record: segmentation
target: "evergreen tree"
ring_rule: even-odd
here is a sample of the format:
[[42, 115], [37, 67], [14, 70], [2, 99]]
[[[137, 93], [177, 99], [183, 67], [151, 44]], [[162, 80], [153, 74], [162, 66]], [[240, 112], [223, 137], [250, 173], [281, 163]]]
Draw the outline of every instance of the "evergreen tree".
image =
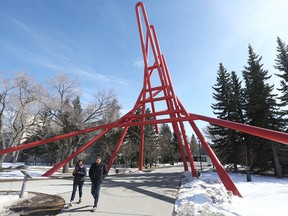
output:
[[[100, 155], [103, 157], [101, 158], [110, 159], [115, 149], [122, 132], [122, 128], [113, 128], [102, 137], [98, 140], [96, 142], [92, 149], [93, 155]], [[117, 165], [118, 162], [119, 164], [121, 160], [127, 162], [125, 161], [129, 162], [127, 159], [127, 152], [123, 151], [123, 149], [120, 149], [117, 156], [114, 161]], [[94, 162], [94, 157], [93, 160], [90, 162]]]
[[213, 112], [218, 118], [223, 119], [228, 119], [230, 114], [229, 109], [229, 103], [231, 88], [229, 80], [230, 75], [227, 71], [227, 69], [222, 65], [224, 64], [220, 63], [219, 68], [217, 72], [217, 83], [212, 87], [215, 92], [213, 93], [213, 97], [216, 101], [216, 103], [212, 104], [212, 109], [218, 111], [213, 111]]
[[194, 134], [192, 134], [190, 144], [190, 146], [193, 156], [194, 157], [198, 155], [200, 155], [199, 150], [199, 145], [197, 140]]
[[[275, 61], [275, 68], [279, 70], [279, 71], [276, 75], [281, 78], [280, 83], [280, 88], [276, 89], [279, 90], [281, 94], [278, 98], [280, 101], [281, 112], [282, 116], [281, 119], [284, 120], [280, 123], [282, 123], [281, 130], [285, 132], [288, 132], [288, 108], [287, 110], [288, 102], [288, 45], [286, 44], [278, 37], [277, 40], [278, 47], [277, 48], [277, 53]], [[287, 145], [280, 145], [279, 148], [280, 153], [279, 154], [279, 159], [284, 173], [288, 173], [288, 150]]]
[[159, 141], [161, 149], [161, 159], [162, 163], [166, 163], [170, 161], [171, 160], [170, 155], [171, 143], [172, 137], [172, 133], [170, 128], [168, 124], [161, 124], [159, 130]]
[[[161, 146], [160, 148], [158, 137], [155, 130], [155, 125], [145, 125], [144, 138], [145, 145], [144, 149], [145, 159], [145, 163], [146, 167], [149, 163], [150, 169], [154, 163], [156, 165], [158, 159], [159, 159], [161, 152]], [[148, 107], [145, 111], [146, 114], [152, 113]], [[153, 117], [146, 117], [146, 120], [152, 120], [155, 118]]]
[[[226, 68], [220, 62], [219, 67], [217, 74], [217, 80], [216, 84], [212, 87], [214, 91], [213, 96], [216, 102], [212, 104], [213, 113], [219, 118], [225, 120], [229, 120], [231, 113], [229, 103], [231, 96], [230, 74], [228, 73]], [[219, 159], [223, 163], [229, 163], [229, 157], [232, 153], [232, 149], [230, 140], [229, 135], [229, 129], [216, 125], [210, 124], [209, 129], [210, 133], [212, 134], [214, 139], [212, 141], [214, 144], [213, 148]]]
[[[60, 126], [60, 133], [63, 134], [69, 133], [77, 130], [82, 129], [78, 126], [80, 126], [82, 118], [81, 119], [82, 110], [80, 100], [81, 99], [77, 96], [74, 100], [70, 101], [67, 97], [65, 100], [61, 109], [59, 109], [59, 114], [58, 121], [55, 122]], [[78, 135], [80, 136], [76, 136], [61, 140], [60, 140], [56, 142], [61, 144], [59, 146], [61, 149], [61, 160], [68, 157], [69, 156], [75, 151], [76, 151], [79, 146], [83, 144], [80, 137], [83, 137], [83, 135]], [[69, 164], [65, 164], [63, 167], [63, 172], [68, 172]], [[73, 160], [70, 161], [70, 166], [73, 166]]]
[[[280, 97], [279, 95], [280, 102], [281, 100], [280, 106], [284, 109], [285, 109], [286, 106], [286, 110], [282, 110], [284, 115], [288, 115], [288, 109], [287, 111], [288, 101], [288, 45], [286, 45], [278, 36], [277, 40], [278, 48], [277, 46], [277, 51], [278, 53], [275, 60], [275, 68], [279, 70], [279, 73], [277, 74], [276, 75], [281, 78], [280, 83], [280, 88], [278, 89], [281, 93]], [[285, 131], [287, 130], [288, 124], [286, 120], [286, 127]]]
[[[275, 95], [272, 94], [273, 86], [270, 86], [266, 81], [270, 79], [271, 76], [268, 76], [268, 71], [263, 69], [261, 62], [262, 57], [257, 56], [249, 44], [248, 51], [248, 65], [244, 67], [244, 69], [242, 72], [245, 83], [244, 93], [245, 99], [245, 113], [246, 121], [248, 124], [260, 127], [274, 129], [278, 126], [276, 124], [277, 120], [276, 111], [277, 106], [275, 98]], [[273, 159], [273, 155], [271, 145], [271, 141], [261, 138], [249, 135], [247, 135], [245, 141], [247, 145], [247, 160], [248, 166], [252, 169], [257, 168], [261, 170], [266, 170], [272, 168], [274, 163]]]
[[[159, 142], [158, 141], [154, 125], [145, 125], [144, 134], [144, 149], [145, 165], [149, 164], [151, 167], [153, 163], [156, 163], [157, 159], [160, 154]], [[133, 158], [131, 158], [131, 166], [135, 161], [139, 159], [140, 137], [141, 130], [141, 126], [132, 126], [134, 127], [129, 127], [129, 128], [125, 137], [126, 146], [127, 145], [131, 145], [131, 149], [133, 149]], [[142, 113], [141, 109], [137, 109], [135, 113], [136, 115]], [[145, 111], [146, 114], [151, 112], [149, 108], [148, 107]], [[153, 117], [146, 117], [145, 120], [149, 120], [153, 119]], [[137, 121], [141, 121], [139, 120], [133, 120], [133, 122]]]
[[229, 106], [230, 106], [230, 116], [229, 120], [232, 120], [239, 123], [244, 123], [243, 105], [244, 105], [243, 90], [241, 87], [241, 81], [239, 81], [239, 79], [236, 73], [237, 72], [232, 71], [231, 74], [230, 80], [231, 90]]
[[[244, 123], [243, 110], [243, 91], [241, 87], [241, 83], [235, 72], [228, 73], [226, 69], [221, 62], [217, 74], [217, 82], [212, 88], [214, 89], [213, 98], [217, 101], [211, 106], [214, 111], [214, 113], [218, 118], [235, 122]], [[213, 147], [219, 159], [224, 163], [232, 163], [234, 171], [237, 171], [237, 165], [239, 162], [239, 149], [243, 141], [243, 136], [240, 132], [226, 128], [214, 125], [209, 126], [209, 131], [212, 136]]]
[[[231, 72], [230, 81], [231, 90], [229, 104], [230, 110], [230, 114], [228, 120], [231, 121], [240, 123], [244, 123], [243, 107], [244, 103], [243, 96], [243, 91], [241, 87], [241, 82], [237, 76], [236, 72], [233, 71]], [[238, 171], [237, 165], [239, 162], [239, 158], [243, 157], [239, 154], [239, 149], [243, 144], [244, 135], [241, 132], [233, 130], [229, 130], [229, 137], [232, 148], [232, 153], [229, 160], [233, 163], [233, 167], [234, 171]]]
[[171, 159], [170, 164], [173, 165], [174, 165], [174, 163], [179, 161], [180, 155], [176, 153], [179, 152], [180, 152], [179, 147], [178, 138], [176, 133], [174, 131], [173, 134], [172, 138], [170, 151], [171, 155]]
[[[130, 157], [130, 166], [132, 167], [136, 167], [138, 164], [139, 157], [140, 139], [140, 135], [141, 127], [139, 126], [134, 126], [128, 128], [126, 135], [124, 139], [124, 146], [121, 148], [124, 148], [128, 150], [125, 154], [129, 156], [127, 157]], [[137, 115], [141, 113], [141, 109], [137, 109], [134, 114]], [[137, 122], [140, 120], [133, 120], [133, 122]]]

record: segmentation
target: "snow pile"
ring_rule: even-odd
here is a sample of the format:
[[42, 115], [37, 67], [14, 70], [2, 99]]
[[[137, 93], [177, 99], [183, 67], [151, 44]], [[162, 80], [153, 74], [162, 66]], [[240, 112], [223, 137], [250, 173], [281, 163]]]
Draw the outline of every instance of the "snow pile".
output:
[[0, 197], [1, 203], [0, 208], [0, 212], [2, 212], [6, 211], [8, 207], [14, 204], [18, 201], [19, 201], [19, 196], [20, 192], [8, 192], [10, 193], [4, 192], [0, 192]]
[[[24, 174], [20, 171], [22, 170], [15, 170], [7, 172], [2, 172], [1, 175], [1, 179], [11, 180], [20, 179], [18, 180], [24, 179]], [[49, 177], [45, 177], [41, 176], [45, 173], [42, 171], [32, 171], [34, 170], [30, 171], [29, 169], [25, 169], [26, 172], [34, 179], [46, 179]]]
[[24, 200], [32, 198], [32, 197], [36, 195], [26, 192], [25, 191], [23, 198], [19, 198], [20, 192], [16, 192], [10, 191], [8, 192], [0, 191], [0, 215], [10, 215], [9, 211], [10, 212], [11, 212], [9, 208], [13, 205], [17, 204], [16, 203], [24, 201]]
[[[0, 175], [0, 179], [11, 180], [17, 180], [15, 179], [21, 180], [24, 178], [24, 174], [21, 172], [22, 170], [26, 172], [34, 179], [48, 179], [48, 177], [44, 177], [43, 174], [47, 172], [47, 171], [53, 167], [49, 166], [27, 166], [23, 163], [19, 162], [15, 163], [3, 163], [4, 172], [1, 172]], [[69, 168], [71, 171], [70, 173], [64, 173], [60, 172], [63, 170], [59, 170], [52, 175], [59, 177], [64, 177], [71, 176], [72, 171], [75, 168]]]
[[181, 186], [178, 193], [177, 198], [175, 202], [175, 215], [180, 216], [189, 216], [193, 215], [198, 216], [202, 215], [209, 216], [220, 216], [224, 215], [227, 216], [236, 214], [230, 213], [227, 209], [227, 205], [230, 205], [232, 197], [232, 193], [226, 190], [223, 184], [219, 180], [215, 180], [204, 176], [199, 179], [191, 177], [191, 172], [184, 172], [182, 177]]

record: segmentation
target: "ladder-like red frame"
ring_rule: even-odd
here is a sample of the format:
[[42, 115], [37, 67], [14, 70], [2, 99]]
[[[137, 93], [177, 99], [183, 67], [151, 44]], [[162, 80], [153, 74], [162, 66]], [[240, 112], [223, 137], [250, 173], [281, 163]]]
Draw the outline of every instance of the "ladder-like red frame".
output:
[[[0, 150], [0, 155], [33, 147], [63, 139], [94, 131], [99, 130], [99, 134], [84, 145], [75, 152], [46, 172], [43, 176], [50, 176], [94, 143], [112, 129], [121, 127], [123, 130], [108, 164], [108, 169], [110, 169], [119, 151], [129, 127], [136, 126], [141, 126], [140, 139], [139, 171], [142, 171], [143, 164], [144, 144], [144, 137], [145, 125], [154, 125], [157, 133], [158, 131], [158, 124], [171, 123], [174, 132], [177, 136], [180, 151], [185, 171], [188, 171], [188, 165], [186, 159], [188, 159], [193, 177], [198, 177], [198, 175], [184, 126], [184, 122], [188, 122], [201, 142], [207, 154], [210, 158], [216, 169], [220, 178], [227, 190], [232, 191], [234, 195], [242, 196], [213, 151], [196, 125], [194, 120], [200, 120], [243, 132], [285, 144], [288, 144], [288, 134], [280, 132], [238, 123], [223, 120], [194, 114], [188, 113], [176, 95], [174, 91], [167, 65], [164, 56], [161, 51], [156, 32], [154, 26], [149, 24], [149, 22], [143, 2], [136, 3], [136, 13], [144, 62], [144, 76], [143, 87], [133, 109], [126, 114], [114, 123], [102, 125], [57, 136], [51, 138], [17, 146], [7, 149]], [[135, 116], [135, 111], [141, 108], [141, 113]], [[146, 108], [150, 108], [152, 113], [145, 113]], [[161, 107], [156, 105], [160, 102], [164, 102]], [[158, 80], [157, 86], [153, 83], [156, 79]], [[154, 72], [159, 72], [155, 76]]]

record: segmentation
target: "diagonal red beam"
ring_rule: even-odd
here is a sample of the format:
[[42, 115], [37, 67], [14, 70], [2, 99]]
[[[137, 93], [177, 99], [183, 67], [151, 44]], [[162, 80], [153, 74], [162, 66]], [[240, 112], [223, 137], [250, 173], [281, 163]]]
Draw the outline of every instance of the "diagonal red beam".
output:
[[271, 140], [281, 143], [286, 144], [288, 144], [288, 134], [286, 133], [268, 129], [258, 127], [229, 121], [225, 120], [218, 119], [200, 115], [198, 115], [190, 113], [190, 115], [193, 119], [197, 120], [201, 120], [214, 124], [232, 129], [237, 130], [242, 132], [260, 137]]
[[80, 148], [75, 152], [68, 157], [57, 164], [52, 168], [45, 173], [44, 172], [43, 176], [50, 176], [65, 165], [67, 163], [75, 157], [81, 153], [90, 146], [94, 143], [109, 131], [113, 128], [111, 127], [104, 129], [104, 131], [103, 131], [98, 135], [91, 140]]
[[194, 161], [193, 154], [192, 156], [192, 151], [190, 147], [189, 141], [188, 141], [186, 133], [183, 122], [180, 122], [180, 126], [182, 135], [184, 142], [186, 151], [190, 165], [192, 174], [193, 177], [197, 177], [197, 178], [199, 177], [197, 171]]
[[[201, 120], [221, 126], [226, 127], [246, 133], [264, 138], [284, 144], [288, 144], [288, 134], [286, 133], [258, 127], [254, 126], [246, 125], [225, 120], [222, 120], [214, 118], [189, 113], [190, 116], [186, 117], [182, 117], [163, 119], [152, 120], [148, 120], [141, 122], [133, 122], [129, 123], [123, 121], [128, 117], [128, 115], [126, 115], [121, 118], [123, 122], [117, 122], [94, 127], [84, 130], [77, 131], [47, 139], [34, 142], [27, 144], [22, 144], [18, 146], [14, 147], [8, 149], [0, 150], [0, 155], [8, 153], [15, 151], [29, 148], [43, 144], [70, 137], [75, 136], [79, 134], [90, 132], [95, 130], [104, 129], [111, 126], [112, 128], [131, 126], [136, 126], [154, 124], [159, 124], [177, 122], [195, 120]], [[139, 118], [141, 118], [141, 114], [139, 114]]]
[[[76, 136], [82, 134], [91, 132], [97, 130], [101, 129], [105, 129], [106, 127], [110, 127], [115, 123], [110, 123], [112, 124], [106, 124], [89, 128], [88, 129], [80, 130], [65, 134], [60, 135], [50, 138], [37, 141], [25, 144], [22, 144], [11, 148], [0, 150], [0, 155], [9, 153], [11, 152], [25, 149], [38, 146], [42, 144], [51, 143], [55, 141], [67, 138]], [[124, 121], [127, 115], [131, 113], [129, 111], [127, 114], [117, 121], [118, 122]]]
[[182, 140], [181, 134], [179, 128], [179, 126], [177, 122], [173, 122], [172, 124], [173, 130], [177, 137], [178, 144], [181, 156], [184, 168], [184, 171], [188, 171], [188, 167], [186, 159], [186, 155], [183, 147], [184, 146]]
[[111, 167], [114, 162], [115, 158], [117, 155], [123, 142], [125, 136], [128, 130], [128, 127], [125, 127], [118, 141], [113, 153], [107, 166], [107, 167], [109, 171]]
[[[280, 143], [287, 144], [288, 144], [288, 134], [286, 133], [268, 129], [258, 127], [254, 126], [237, 123], [225, 120], [222, 120], [214, 118], [189, 113], [189, 116], [183, 117], [173, 117], [168, 119], [146, 120], [148, 121], [138, 122], [124, 123], [116, 124], [115, 127], [130, 126], [144, 125], [151, 124], [157, 124], [168, 123], [185, 121], [196, 120], [201, 120], [221, 126], [229, 128], [260, 137], [275, 141]], [[140, 113], [139, 118], [142, 117]]]
[[242, 197], [242, 196], [233, 182], [223, 166], [222, 165], [215, 154], [212, 149], [206, 141], [202, 134], [194, 122], [195, 121], [190, 121], [189, 123], [195, 132], [200, 141], [201, 141], [202, 145], [204, 148], [209, 157], [216, 168], [218, 175], [220, 178], [226, 189], [232, 191], [234, 195], [236, 195], [240, 197]]
[[183, 111], [184, 110], [179, 109], [177, 110], [165, 110], [152, 113], [153, 112], [149, 113], [141, 114], [141, 117], [138, 116], [140, 115], [130, 115], [129, 118], [133, 119], [137, 120], [136, 119], [140, 120], [142, 117], [142, 116], [146, 118], [147, 117], [152, 117], [164, 115], [179, 113], [177, 114], [181, 113], [182, 115]]
[[[51, 143], [55, 141], [67, 138], [76, 136], [82, 134], [91, 132], [97, 130], [101, 129], [105, 129], [105, 128], [115, 124], [116, 123], [128, 121], [129, 117], [129, 115], [134, 114], [136, 110], [140, 108], [143, 105], [141, 104], [135, 104], [134, 108], [114, 123], [97, 126], [82, 130], [75, 131], [70, 133], [60, 135], [46, 139], [41, 140], [25, 144], [21, 144], [17, 146], [10, 148], [0, 150], [0, 155], [6, 154], [12, 152], [21, 150], [38, 146], [44, 144]], [[143, 92], [143, 88], [138, 99], [139, 100]], [[158, 91], [154, 93], [153, 96], [157, 95], [159, 93]]]

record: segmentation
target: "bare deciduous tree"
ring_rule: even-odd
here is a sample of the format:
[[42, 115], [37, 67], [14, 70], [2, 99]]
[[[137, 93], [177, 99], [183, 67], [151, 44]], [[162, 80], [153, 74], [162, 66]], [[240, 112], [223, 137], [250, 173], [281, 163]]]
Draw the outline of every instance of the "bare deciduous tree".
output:
[[[38, 84], [30, 77], [24, 72], [20, 72], [15, 74], [12, 83], [7, 80], [2, 81], [1, 86], [1, 97], [0, 102], [1, 106], [0, 119], [0, 126], [1, 134], [0, 138], [1, 142], [1, 149], [11, 148], [20, 144], [26, 141], [27, 137], [33, 132], [36, 125], [40, 124], [39, 119], [39, 115], [42, 109], [42, 104], [40, 103], [42, 94], [44, 93], [42, 86]], [[13, 157], [12, 155], [13, 162], [17, 162], [18, 152], [13, 152]], [[6, 156], [7, 155], [1, 155], [0, 160], [0, 168], [2, 168], [2, 164]]]
[[[59, 74], [49, 83], [50, 89], [52, 92], [50, 100], [47, 104], [53, 117], [53, 129], [55, 134], [63, 134], [97, 125], [114, 121], [119, 117], [119, 111], [120, 107], [117, 99], [115, 95], [112, 91], [99, 91], [97, 95], [93, 98], [95, 102], [82, 106], [80, 100], [78, 85], [77, 81], [70, 79], [67, 75]], [[88, 134], [80, 135], [63, 140], [57, 141], [59, 147], [61, 151], [60, 157], [58, 161], [68, 157], [80, 147], [89, 139], [94, 136], [98, 132]], [[67, 163], [63, 168], [63, 172], [67, 172], [69, 167]]]

